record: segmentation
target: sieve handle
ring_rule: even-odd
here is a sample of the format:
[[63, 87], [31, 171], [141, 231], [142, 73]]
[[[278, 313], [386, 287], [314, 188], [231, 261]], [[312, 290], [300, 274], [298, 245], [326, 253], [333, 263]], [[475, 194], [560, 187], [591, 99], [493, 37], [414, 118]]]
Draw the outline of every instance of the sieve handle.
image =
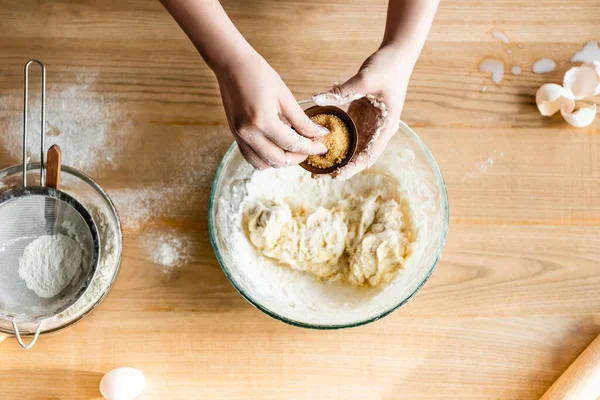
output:
[[46, 186], [58, 190], [60, 185], [60, 178], [62, 159], [62, 153], [60, 147], [57, 145], [53, 145], [48, 151], [47, 157], [46, 174]]
[[39, 336], [41, 331], [42, 325], [44, 321], [42, 320], [37, 327], [33, 338], [29, 343], [30, 344], [25, 344], [22, 339], [16, 322], [12, 321], [13, 330], [17, 340], [20, 346], [25, 349], [29, 349], [33, 347], [35, 344]]
[[46, 77], [46, 67], [40, 60], [32, 59], [25, 64], [24, 71], [24, 106], [23, 129], [23, 187], [27, 187], [27, 143], [28, 121], [28, 105], [29, 73], [29, 68], [31, 64], [36, 63], [40, 65], [42, 73], [41, 106], [41, 113], [40, 134], [41, 138], [40, 153], [40, 186], [45, 186], [44, 165], [44, 147], [45, 125], [45, 117]]

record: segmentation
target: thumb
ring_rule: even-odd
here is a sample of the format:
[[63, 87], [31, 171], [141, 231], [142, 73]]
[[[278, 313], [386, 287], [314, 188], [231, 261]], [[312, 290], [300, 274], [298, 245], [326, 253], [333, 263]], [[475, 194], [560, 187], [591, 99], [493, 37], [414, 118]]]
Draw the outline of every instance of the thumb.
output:
[[294, 130], [303, 136], [313, 138], [326, 135], [330, 132], [325, 128], [316, 124], [306, 115], [301, 107], [290, 93], [290, 95], [285, 97], [281, 104], [282, 110], [282, 116], [290, 123]]
[[351, 103], [351, 102], [363, 97], [369, 92], [363, 72], [359, 72], [342, 84], [335, 84], [330, 91], [317, 94], [313, 96], [313, 100], [318, 106], [341, 105]]

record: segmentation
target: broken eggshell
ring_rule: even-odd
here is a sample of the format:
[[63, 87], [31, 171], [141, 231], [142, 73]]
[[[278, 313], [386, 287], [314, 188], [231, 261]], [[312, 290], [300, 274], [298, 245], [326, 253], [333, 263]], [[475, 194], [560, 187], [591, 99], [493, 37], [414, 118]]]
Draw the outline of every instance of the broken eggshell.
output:
[[573, 95], [570, 91], [559, 85], [550, 83], [541, 86], [536, 93], [536, 103], [540, 113], [544, 116], [551, 116], [560, 110], [561, 112], [570, 113], [575, 109], [575, 100]]
[[580, 100], [600, 94], [600, 62], [587, 62], [578, 67], [574, 67], [568, 70], [565, 74], [563, 82], [564, 88], [572, 92], [575, 100]]
[[580, 128], [586, 127], [592, 124], [596, 116], [597, 109], [596, 104], [590, 103], [580, 102], [576, 102], [575, 107], [575, 111], [570, 112], [566, 112], [561, 109], [561, 113], [566, 122], [575, 127]]

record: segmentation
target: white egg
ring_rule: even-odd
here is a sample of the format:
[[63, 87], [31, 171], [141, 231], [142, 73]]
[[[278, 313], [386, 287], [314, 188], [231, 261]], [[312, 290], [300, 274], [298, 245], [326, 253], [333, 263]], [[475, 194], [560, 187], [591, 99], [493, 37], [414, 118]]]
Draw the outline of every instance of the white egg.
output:
[[576, 110], [568, 113], [561, 111], [561, 113], [566, 122], [575, 127], [581, 128], [586, 127], [593, 123], [596, 116], [597, 109], [596, 108], [596, 104], [590, 103], [580, 102], [575, 103]]
[[586, 99], [600, 93], [600, 62], [591, 62], [582, 64], [580, 67], [574, 67], [568, 70], [565, 74], [563, 82], [564, 88], [571, 91], [576, 100]]
[[544, 116], [551, 116], [560, 110], [566, 113], [571, 113], [575, 107], [575, 101], [572, 93], [568, 90], [559, 85], [550, 83], [541, 86], [536, 93], [536, 103], [540, 112]]
[[146, 379], [143, 373], [135, 368], [127, 367], [123, 367], [114, 369], [105, 374], [101, 380], [100, 385], [100, 391], [103, 397], [108, 400], [132, 400], [142, 393], [146, 384]]

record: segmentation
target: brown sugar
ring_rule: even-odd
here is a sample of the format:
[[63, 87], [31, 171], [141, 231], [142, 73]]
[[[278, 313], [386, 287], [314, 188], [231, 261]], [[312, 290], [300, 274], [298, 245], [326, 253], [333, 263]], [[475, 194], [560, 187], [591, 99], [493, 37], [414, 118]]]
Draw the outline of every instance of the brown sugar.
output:
[[350, 148], [351, 141], [349, 129], [343, 121], [337, 116], [330, 114], [319, 114], [309, 118], [314, 122], [326, 128], [331, 132], [324, 136], [320, 140], [328, 149], [327, 153], [323, 155], [317, 155], [309, 156], [306, 161], [310, 165], [321, 169], [325, 169], [341, 163], [347, 156]]

